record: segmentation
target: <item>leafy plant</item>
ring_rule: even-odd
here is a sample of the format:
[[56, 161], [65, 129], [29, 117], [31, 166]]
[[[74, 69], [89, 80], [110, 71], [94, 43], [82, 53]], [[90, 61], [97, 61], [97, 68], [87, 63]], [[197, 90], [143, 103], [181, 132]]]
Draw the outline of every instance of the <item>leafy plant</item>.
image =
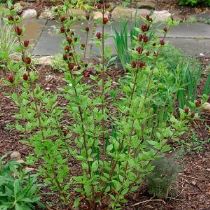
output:
[[40, 202], [40, 198], [38, 194], [39, 192], [39, 188], [37, 184], [36, 176], [29, 173], [25, 171], [24, 170], [20, 164], [14, 161], [5, 161], [5, 157], [1, 157], [0, 160], [0, 209], [5, 210], [28, 210], [35, 209], [35, 205], [36, 206], [41, 203]]
[[161, 198], [167, 198], [171, 192], [177, 179], [178, 172], [180, 172], [180, 168], [173, 158], [171, 158], [161, 157], [151, 162], [154, 168], [152, 172], [148, 175], [147, 179], [148, 189], [149, 193], [156, 197]]
[[17, 54], [17, 50], [16, 52], [17, 44], [17, 40], [13, 33], [12, 32], [12, 27], [6, 23], [5, 19], [4, 19], [7, 13], [6, 9], [0, 9], [0, 22], [1, 26], [0, 35], [0, 65], [6, 65], [6, 64], [8, 61], [10, 56], [18, 55]]
[[131, 60], [129, 52], [128, 34], [128, 28], [127, 30], [128, 24], [127, 22], [125, 23], [120, 23], [122, 24], [121, 29], [121, 31], [119, 32], [115, 30], [115, 34], [114, 38], [116, 50], [117, 54], [124, 69], [125, 71], [127, 63], [130, 63]]
[[179, 0], [179, 4], [181, 5], [192, 6], [202, 5], [203, 3], [203, 5], [210, 6], [210, 0]]
[[[82, 208], [97, 209], [101, 208], [122, 209], [122, 204], [126, 202], [126, 195], [136, 191], [140, 186], [145, 178], [153, 169], [151, 162], [171, 149], [166, 142], [174, 137], [178, 138], [180, 131], [177, 125], [182, 119], [175, 118], [174, 111], [175, 96], [177, 90], [172, 72], [168, 71], [165, 64], [160, 62], [158, 58], [165, 45], [164, 37], [160, 40], [151, 28], [153, 27], [151, 17], [147, 16], [143, 24], [134, 28], [133, 48], [129, 49], [132, 62], [126, 64], [126, 74], [117, 80], [113, 80], [109, 75], [108, 61], [111, 56], [105, 45], [106, 34], [105, 29], [110, 20], [105, 14], [110, 5], [104, 1], [100, 1], [94, 6], [102, 13], [101, 30], [97, 31], [93, 40], [101, 51], [101, 56], [98, 61], [92, 62], [87, 60], [86, 56], [76, 49], [86, 50], [88, 43], [80, 43], [79, 38], [71, 28], [77, 19], [68, 13], [72, 6], [71, 2], [65, 1], [64, 5], [56, 10], [61, 25], [60, 32], [65, 36], [63, 57], [65, 85], [56, 93], [45, 90], [38, 82], [38, 73], [28, 52], [29, 44], [28, 40], [22, 40], [23, 30], [16, 18], [8, 20], [13, 27], [19, 43], [19, 50], [22, 54], [22, 59], [16, 63], [10, 60], [9, 71], [5, 83], [10, 86], [13, 91], [11, 97], [18, 108], [16, 129], [22, 133], [26, 141], [33, 149], [34, 153], [29, 158], [31, 163], [39, 162], [39, 174], [54, 193], [58, 195], [62, 207], [71, 206]], [[90, 31], [88, 22], [84, 29], [88, 38]], [[70, 166], [73, 161], [79, 169], [75, 172]], [[64, 100], [66, 105], [62, 106], [58, 99]], [[90, 19], [88, 14], [85, 19]], [[185, 126], [184, 121], [181, 128]], [[165, 35], [168, 30], [164, 30]], [[117, 83], [117, 87], [113, 85]]]

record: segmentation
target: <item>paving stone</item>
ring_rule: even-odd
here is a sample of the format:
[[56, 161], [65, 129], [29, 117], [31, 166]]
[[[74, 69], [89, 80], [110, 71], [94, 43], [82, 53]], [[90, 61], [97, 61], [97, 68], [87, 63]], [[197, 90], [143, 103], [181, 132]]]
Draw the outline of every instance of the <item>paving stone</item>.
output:
[[[201, 23], [197, 23], [195, 24], [181, 24], [171, 29], [167, 37], [168, 41], [185, 52], [187, 55], [197, 56], [201, 53], [210, 54], [210, 25], [205, 24]], [[39, 40], [37, 44], [34, 49], [33, 54], [41, 56], [50, 56], [55, 55], [62, 52], [61, 45], [64, 37], [59, 34], [56, 34], [55, 29], [56, 27], [60, 27], [53, 21], [48, 21], [44, 28]], [[115, 21], [112, 25], [106, 26], [106, 33], [110, 35], [110, 38], [106, 42], [106, 46], [110, 46], [112, 53], [115, 53], [115, 49], [114, 42], [112, 36], [115, 30], [119, 30], [120, 26], [119, 22]], [[76, 25], [74, 29], [81, 39], [81, 42], [84, 43], [85, 41], [85, 34], [84, 29], [86, 25], [85, 20]], [[88, 55], [92, 54], [96, 56], [100, 55], [100, 49], [97, 49], [91, 41], [90, 42], [87, 52]], [[97, 31], [101, 31], [101, 27], [97, 26], [94, 30], [90, 29], [90, 33], [94, 35]], [[131, 28], [132, 22], [128, 23], [128, 28]]]
[[45, 28], [45, 25], [47, 21], [47, 20], [28, 19], [25, 19], [23, 22], [25, 29], [24, 35], [24, 39], [30, 40], [30, 42], [34, 44], [38, 41], [43, 29], [44, 26]]
[[209, 55], [210, 53], [210, 39], [201, 39], [183, 38], [167, 38], [167, 39], [171, 44], [180, 49], [187, 55], [194, 56], [198, 57], [201, 53]]
[[180, 24], [177, 26], [172, 28], [169, 32], [167, 36], [169, 37], [178, 38], [184, 37], [185, 38], [189, 38], [204, 39], [209, 38], [210, 40], [210, 25], [202, 23], [182, 23], [184, 24]]

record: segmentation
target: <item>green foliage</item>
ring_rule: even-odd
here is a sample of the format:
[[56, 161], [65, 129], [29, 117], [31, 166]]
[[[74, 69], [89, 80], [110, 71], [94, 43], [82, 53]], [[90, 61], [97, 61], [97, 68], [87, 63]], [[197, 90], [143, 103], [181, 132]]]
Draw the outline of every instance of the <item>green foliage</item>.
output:
[[40, 198], [38, 194], [39, 192], [39, 188], [36, 183], [37, 183], [36, 176], [29, 173], [23, 170], [22, 166], [18, 163], [14, 161], [5, 161], [3, 156], [0, 160], [0, 209], [5, 210], [30, 210], [35, 209], [35, 205], [40, 204]]
[[8, 22], [4, 20], [8, 12], [6, 9], [2, 8], [0, 8], [0, 23], [1, 27], [0, 34], [0, 65], [5, 65], [8, 61], [10, 56], [14, 56], [18, 54], [16, 52], [17, 44], [17, 40], [13, 33], [12, 32], [12, 27], [6, 23]]
[[190, 6], [194, 6], [201, 5], [210, 6], [210, 0], [179, 0], [179, 4], [181, 5]]
[[174, 184], [175, 184], [177, 177], [179, 170], [180, 172], [180, 168], [179, 166], [173, 158], [171, 158], [161, 157], [151, 162], [154, 168], [154, 169], [150, 175], [148, 175], [147, 179], [148, 189], [149, 193], [156, 197], [166, 199], [169, 195], [170, 194]]
[[[177, 99], [179, 104], [179, 107], [184, 108], [185, 105], [189, 105], [189, 102], [194, 100], [198, 97], [197, 88], [200, 82], [201, 76], [201, 65], [193, 58], [189, 57], [185, 55], [179, 50], [172, 46], [168, 44], [163, 48], [161, 49], [160, 54], [158, 58], [158, 62], [161, 66], [161, 68], [164, 68], [169, 77], [164, 83], [164, 85], [167, 80], [169, 84], [170, 83], [177, 95]], [[130, 45], [133, 49], [135, 46], [135, 38], [138, 33], [133, 26], [130, 31], [130, 43], [129, 39], [127, 24], [123, 23], [121, 26], [120, 32], [115, 32], [114, 40], [117, 54], [124, 69], [126, 69], [126, 64], [130, 63], [131, 58], [131, 51], [128, 49]], [[203, 93], [206, 94], [209, 80], [207, 80]], [[150, 30], [158, 30], [156, 28]]]
[[201, 65], [193, 58], [188, 57], [183, 54], [182, 52], [170, 45], [169, 45], [161, 51], [160, 59], [163, 64], [164, 62], [170, 72], [171, 71], [174, 75], [174, 83], [178, 86], [176, 87], [180, 89], [177, 92], [177, 99], [179, 103], [179, 107], [184, 108], [185, 105], [189, 105], [189, 101], [194, 101], [198, 96], [198, 94], [197, 89], [200, 82], [202, 70], [201, 69]]
[[[59, 198], [62, 205], [80, 207], [84, 204], [90, 209], [106, 208], [111, 209], [121, 209], [122, 204], [126, 202], [126, 195], [136, 191], [153, 169], [152, 161], [171, 149], [167, 144], [168, 139], [178, 138], [186, 129], [186, 125], [189, 119], [174, 117], [177, 91], [181, 88], [174, 81], [174, 73], [168, 70], [168, 65], [159, 56], [164, 48], [165, 43], [164, 39], [159, 39], [152, 29], [153, 25], [149, 16], [140, 27], [133, 28], [132, 37], [132, 48], [128, 50], [131, 62], [124, 61], [125, 75], [117, 79], [117, 88], [115, 80], [109, 76], [108, 61], [111, 55], [105, 44], [106, 33], [105, 28], [109, 21], [105, 16], [106, 8], [98, 5], [103, 15], [101, 26], [101, 31], [96, 37], [91, 39], [101, 51], [101, 58], [95, 62], [91, 62], [81, 55], [81, 45], [79, 38], [72, 30], [73, 24], [78, 20], [74, 17], [68, 16], [68, 12], [72, 5], [68, 0], [63, 6], [57, 8], [57, 13], [61, 26], [60, 31], [64, 34], [63, 77], [66, 84], [55, 93], [45, 90], [38, 82], [38, 74], [29, 54], [27, 42], [22, 40], [23, 31], [15, 20], [9, 22], [14, 28], [19, 44], [18, 50], [22, 53], [22, 60], [16, 62], [9, 60], [8, 67], [9, 73], [5, 84], [11, 87], [12, 92], [11, 97], [18, 108], [16, 119], [16, 129], [21, 132], [26, 141], [33, 149], [33, 154], [27, 158], [31, 164], [39, 163], [38, 173], [49, 187]], [[87, 38], [91, 35], [86, 25]], [[72, 163], [76, 164], [77, 171], [72, 167]], [[86, 52], [87, 43], [82, 49]], [[65, 101], [65, 107], [61, 102]]]
[[210, 85], [210, 72], [207, 72], [208, 76], [207, 74], [207, 78], [203, 89], [203, 94], [208, 95], [210, 95], [210, 87], [209, 89]]
[[131, 60], [129, 52], [128, 34], [128, 28], [127, 30], [128, 24], [126, 21], [125, 23], [121, 23], [121, 28], [120, 32], [119, 32], [115, 30], [115, 33], [114, 38], [116, 51], [122, 65], [125, 71], [127, 63], [130, 63]]
[[61, 72], [64, 72], [67, 67], [67, 65], [64, 61], [63, 63], [63, 56], [59, 54], [55, 56], [54, 57], [52, 62], [52, 66], [53, 70]]

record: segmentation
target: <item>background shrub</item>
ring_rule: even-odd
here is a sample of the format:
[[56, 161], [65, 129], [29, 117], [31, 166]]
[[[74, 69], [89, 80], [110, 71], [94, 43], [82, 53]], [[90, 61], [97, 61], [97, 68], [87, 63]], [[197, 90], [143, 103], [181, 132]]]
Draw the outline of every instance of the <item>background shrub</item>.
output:
[[210, 0], [179, 0], [179, 4], [181, 5], [190, 6], [194, 6], [201, 5], [210, 6]]

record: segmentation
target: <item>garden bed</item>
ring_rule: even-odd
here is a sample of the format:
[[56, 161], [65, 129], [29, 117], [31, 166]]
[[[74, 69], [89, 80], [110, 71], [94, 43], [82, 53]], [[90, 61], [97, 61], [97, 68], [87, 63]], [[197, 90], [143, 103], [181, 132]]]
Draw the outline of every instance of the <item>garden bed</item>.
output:
[[[190, 209], [201, 210], [207, 209], [210, 205], [210, 146], [208, 143], [209, 133], [205, 126], [206, 122], [210, 126], [209, 115], [203, 115], [206, 120], [204, 123], [201, 121], [195, 122], [194, 126], [195, 132], [198, 137], [195, 141], [197, 141], [198, 145], [190, 145], [190, 147], [194, 147], [198, 146], [198, 148], [190, 148], [195, 150], [195, 152], [190, 151], [186, 155], [184, 151], [180, 150], [178, 145], [174, 145], [175, 153], [169, 154], [172, 156], [178, 152], [183, 152], [183, 158], [178, 160], [182, 168], [182, 172], [179, 174], [176, 186], [177, 193], [175, 197], [168, 198], [167, 200], [153, 198], [148, 194], [147, 190], [144, 186], [136, 193], [128, 196], [128, 202], [123, 209], [132, 210], [142, 208], [146, 210], [153, 209], [161, 209], [166, 210], [173, 209], [182, 210], [180, 209], [192, 210]], [[11, 151], [19, 151], [23, 159], [31, 153], [31, 148], [21, 143], [22, 136], [13, 129], [8, 130], [7, 126], [15, 123], [14, 115], [17, 109], [12, 101], [7, 97], [1, 94], [0, 108], [1, 112], [0, 119], [0, 156]], [[63, 84], [63, 74], [55, 71], [49, 66], [38, 66], [39, 76], [39, 81], [42, 86], [49, 91], [56, 92]], [[45, 188], [43, 200], [48, 203], [49, 201], [53, 207], [49, 209], [60, 209], [61, 207], [56, 207], [56, 197], [46, 196], [47, 190]], [[118, 71], [114, 70], [110, 74], [114, 80], [122, 76], [122, 71]], [[182, 137], [182, 141], [184, 141], [188, 144], [192, 144], [190, 134], [189, 134]], [[77, 171], [77, 165], [71, 163], [73, 170]], [[80, 209], [86, 209], [85, 205]], [[6, 92], [10, 90], [7, 88]], [[36, 171], [36, 166], [34, 168]]]
[[[0, 206], [5, 205], [7, 209], [23, 210], [26, 206], [30, 209], [38, 209], [40, 195], [45, 208], [53, 210], [70, 210], [74, 209], [89, 210], [112, 210], [121, 209], [125, 210], [146, 209], [195, 209], [204, 210], [210, 206], [210, 180], [209, 109], [210, 103], [209, 92], [210, 76], [208, 72], [209, 58], [205, 57], [200, 58], [201, 64], [196, 59], [185, 56], [177, 49], [166, 43], [168, 28], [160, 26], [160, 31], [164, 34], [161, 38], [156, 34], [154, 22], [151, 16], [147, 15], [139, 27], [134, 27], [129, 31], [125, 29], [115, 34], [114, 40], [117, 56], [113, 57], [106, 45], [106, 34], [105, 30], [111, 19], [107, 14], [110, 4], [101, 1], [94, 6], [102, 15], [101, 19], [97, 20], [102, 25], [93, 35], [90, 29], [91, 21], [95, 21], [89, 13], [85, 13], [86, 24], [83, 29], [85, 33], [85, 42], [80, 42], [80, 38], [72, 28], [73, 24], [78, 20], [77, 16], [69, 15], [71, 5], [66, 2], [54, 11], [57, 19], [60, 24], [60, 33], [64, 36], [63, 49], [63, 55], [58, 59], [53, 59], [52, 66], [35, 64], [30, 53], [31, 42], [23, 38], [24, 31], [20, 22], [20, 17], [12, 6], [8, 8], [5, 20], [6, 24], [11, 25], [12, 36], [7, 38], [15, 41], [13, 45], [2, 45], [0, 77], [0, 98], [0, 156], [9, 153], [8, 165], [1, 161], [0, 174], [4, 181], [0, 186]], [[87, 49], [89, 41], [93, 42], [98, 48], [101, 55], [90, 59]], [[28, 190], [23, 190], [25, 184], [30, 183], [30, 177], [38, 177], [31, 185], [27, 185]], [[13, 54], [18, 55], [16, 60], [13, 60]]]

